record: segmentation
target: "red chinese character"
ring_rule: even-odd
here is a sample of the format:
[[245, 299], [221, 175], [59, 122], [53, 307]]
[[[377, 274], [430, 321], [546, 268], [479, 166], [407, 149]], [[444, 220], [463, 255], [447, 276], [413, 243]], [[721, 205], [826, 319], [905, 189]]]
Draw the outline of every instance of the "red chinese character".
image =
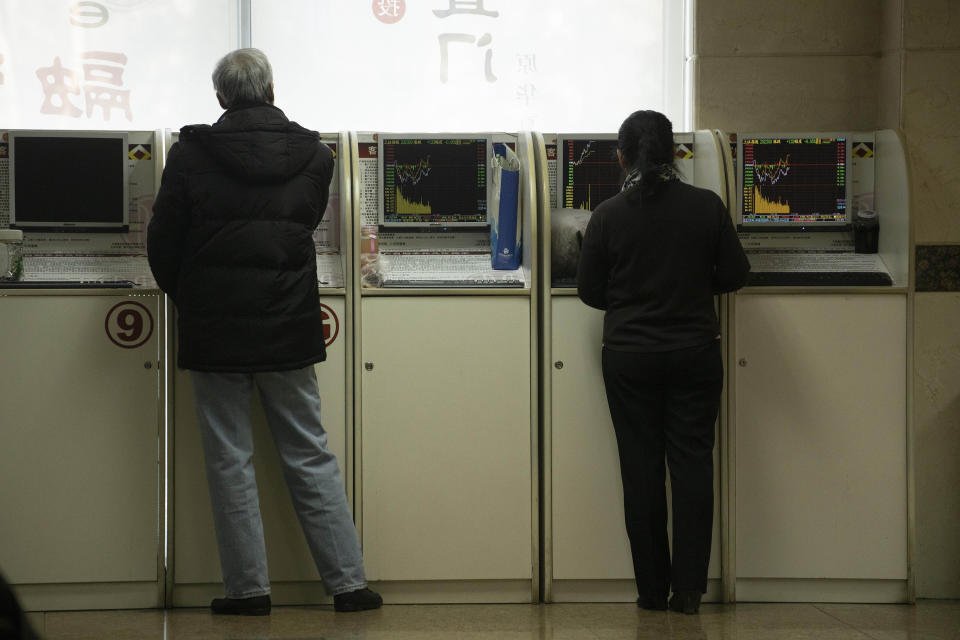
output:
[[80, 94], [78, 74], [71, 70], [63, 68], [59, 57], [55, 57], [52, 66], [38, 69], [35, 73], [40, 80], [44, 93], [44, 101], [39, 112], [46, 114], [66, 115], [72, 117], [79, 117], [82, 111], [68, 99], [70, 94]]
[[100, 52], [92, 51], [81, 54], [84, 59], [103, 61], [110, 63], [118, 63], [118, 65], [99, 63], [83, 63], [85, 81], [83, 88], [85, 96], [86, 114], [88, 119], [97, 105], [102, 108], [105, 120], [110, 120], [111, 109], [122, 109], [127, 120], [132, 120], [132, 112], [129, 101], [130, 91], [101, 86], [103, 84], [122, 86], [123, 65], [127, 63], [127, 56], [122, 53]]

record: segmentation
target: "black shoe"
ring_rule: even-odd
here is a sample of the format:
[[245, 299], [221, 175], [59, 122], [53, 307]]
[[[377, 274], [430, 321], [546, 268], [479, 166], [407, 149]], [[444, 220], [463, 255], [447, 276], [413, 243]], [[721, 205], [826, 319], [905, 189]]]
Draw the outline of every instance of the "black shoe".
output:
[[338, 594], [334, 596], [334, 610], [344, 612], [377, 609], [381, 607], [383, 603], [382, 597], [378, 594], [368, 588], [362, 588], [354, 591]]
[[669, 602], [669, 610], [690, 615], [698, 613], [702, 593], [694, 591], [679, 591], [674, 593]]
[[661, 611], [667, 611], [667, 601], [666, 597], [639, 596], [637, 600], [638, 607], [648, 610]]
[[269, 595], [262, 595], [246, 598], [219, 598], [212, 600], [210, 607], [213, 614], [237, 615], [260, 616], [269, 615], [271, 610], [271, 601]]

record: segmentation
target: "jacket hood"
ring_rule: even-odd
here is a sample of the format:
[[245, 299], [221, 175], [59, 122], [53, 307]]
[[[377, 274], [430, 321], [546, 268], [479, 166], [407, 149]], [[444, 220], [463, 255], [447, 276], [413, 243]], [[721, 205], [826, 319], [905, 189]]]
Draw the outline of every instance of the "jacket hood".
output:
[[180, 130], [180, 141], [200, 144], [216, 162], [238, 178], [251, 183], [282, 183], [299, 173], [314, 156], [320, 143], [319, 134], [288, 120], [279, 108], [268, 104], [239, 105], [228, 109], [214, 125], [189, 125]]

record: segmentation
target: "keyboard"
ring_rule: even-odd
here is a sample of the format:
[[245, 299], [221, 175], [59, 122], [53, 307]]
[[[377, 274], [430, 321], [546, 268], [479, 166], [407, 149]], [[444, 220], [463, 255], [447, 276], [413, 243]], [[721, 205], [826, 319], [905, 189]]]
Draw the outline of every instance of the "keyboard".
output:
[[425, 272], [464, 273], [491, 271], [491, 258], [489, 253], [475, 254], [456, 254], [452, 253], [438, 254], [394, 253], [381, 253], [379, 259], [381, 269], [388, 272], [402, 272], [421, 273]]
[[799, 272], [806, 271], [810, 272], [857, 271], [880, 272], [886, 271], [885, 265], [878, 254], [868, 254], [821, 252], [813, 252], [807, 253], [795, 251], [778, 252], [774, 251], [752, 251], [747, 253], [753, 271], [792, 272]]
[[751, 267], [747, 282], [747, 286], [891, 286], [893, 281], [878, 254], [834, 253], [827, 252], [815, 253], [766, 251], [768, 252], [747, 252]]
[[893, 284], [891, 276], [885, 272], [865, 272], [849, 271], [813, 272], [809, 271], [783, 272], [755, 272], [751, 271], [748, 275], [747, 286], [889, 286]]
[[466, 254], [420, 254], [412, 253], [394, 254], [388, 253], [380, 254], [378, 262], [383, 279], [382, 287], [389, 288], [523, 288], [526, 284], [521, 269], [510, 271], [492, 269], [490, 254], [485, 252]]
[[24, 275], [21, 288], [113, 288], [138, 285], [151, 288], [155, 286], [146, 256], [82, 256], [30, 255], [23, 258]]
[[28, 289], [88, 289], [111, 288], [131, 288], [135, 286], [134, 282], [127, 280], [95, 281], [71, 281], [49, 280], [34, 280], [30, 281], [0, 281], [0, 289], [5, 288]]
[[382, 286], [386, 288], [523, 288], [525, 284], [522, 279], [405, 279], [401, 280], [395, 279], [384, 279]]

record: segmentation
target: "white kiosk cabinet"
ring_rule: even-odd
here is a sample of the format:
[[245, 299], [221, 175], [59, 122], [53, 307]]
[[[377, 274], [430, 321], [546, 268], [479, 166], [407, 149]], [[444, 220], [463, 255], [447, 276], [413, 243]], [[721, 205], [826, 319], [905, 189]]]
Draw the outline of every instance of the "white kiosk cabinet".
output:
[[[322, 421], [328, 437], [328, 446], [338, 459], [349, 501], [352, 505], [352, 322], [352, 294], [349, 287], [350, 221], [349, 145], [346, 134], [322, 134], [323, 141], [335, 151], [337, 171], [330, 187], [330, 197], [326, 215], [314, 235], [328, 358], [315, 366], [322, 403]], [[223, 596], [222, 578], [189, 371], [173, 368], [172, 464], [170, 497], [172, 514], [168, 600], [174, 606], [207, 606], [212, 598]], [[288, 493], [280, 462], [258, 399], [254, 393], [254, 460], [267, 552], [273, 604], [312, 604], [333, 602], [325, 592]], [[176, 362], [175, 343], [168, 358]]]
[[[27, 611], [161, 607], [163, 603], [163, 423], [165, 418], [163, 366], [164, 300], [152, 281], [146, 259], [145, 231], [159, 178], [161, 151], [156, 131], [13, 131], [17, 144], [33, 139], [34, 149], [14, 145], [7, 131], [0, 131], [0, 229], [14, 222], [24, 229], [22, 282], [0, 284], [0, 325], [3, 334], [0, 365], [0, 569]], [[38, 174], [46, 191], [9, 190], [8, 174], [32, 183]], [[72, 206], [82, 190], [90, 188], [85, 207]], [[137, 285], [111, 289], [103, 282], [121, 280]], [[68, 204], [50, 204], [62, 195]], [[86, 172], [73, 171], [86, 161]], [[49, 197], [45, 206], [30, 204]]]
[[907, 598], [906, 319], [907, 306], [905, 293], [753, 293], [748, 290], [736, 296], [735, 344], [736, 496], [736, 600], [789, 601], [900, 602]]
[[892, 286], [749, 286], [734, 295], [731, 308], [733, 332], [727, 369], [732, 400], [729, 415], [732, 469], [730, 500], [734, 516], [731, 546], [735, 559], [735, 598], [739, 601], [902, 602], [913, 599], [909, 566], [911, 521], [908, 514], [911, 479], [908, 452], [910, 433], [908, 421], [909, 195], [904, 147], [897, 131], [852, 133], [853, 148], [863, 150], [851, 163], [853, 202], [872, 204], [880, 219], [879, 256], [893, 280]]
[[0, 323], [4, 333], [0, 388], [0, 509], [4, 515], [0, 533], [0, 568], [26, 610], [145, 608], [162, 606], [161, 503], [162, 384], [160, 351], [163, 313], [161, 296], [154, 291], [16, 291], [0, 289]]
[[[563, 170], [562, 154], [572, 154], [571, 159], [615, 164], [617, 156], [601, 157], [615, 145], [616, 135], [606, 134], [537, 135], [538, 185], [541, 189], [541, 206], [542, 305], [543, 340], [541, 391], [544, 428], [544, 589], [546, 601], [600, 601], [633, 602], [637, 597], [633, 567], [624, 520], [623, 493], [616, 439], [608, 408], [601, 370], [601, 351], [603, 312], [584, 305], [577, 296], [574, 279], [579, 251], [578, 233], [582, 233], [591, 210], [572, 211], [581, 207], [592, 206], [620, 190], [610, 179], [607, 190], [561, 190], [557, 173]], [[715, 191], [727, 202], [724, 159], [720, 142], [712, 132], [675, 133], [678, 162], [684, 181]], [[725, 440], [718, 422], [715, 452], [715, 514], [707, 600], [721, 600], [721, 452]]]
[[[520, 207], [523, 236], [523, 287], [464, 288], [451, 283], [442, 287], [403, 289], [356, 285], [359, 299], [356, 379], [359, 522], [368, 577], [387, 602], [529, 602], [538, 600], [536, 319], [534, 278], [536, 209], [531, 135], [496, 135], [493, 140], [514, 144], [520, 161]], [[376, 231], [379, 200], [377, 146], [374, 134], [355, 134], [356, 230], [365, 229], [363, 243]], [[418, 236], [429, 250], [443, 251], [459, 235], [440, 232]], [[408, 235], [381, 227], [380, 251], [386, 243], [413, 242]], [[357, 254], [366, 249], [357, 233]]]

